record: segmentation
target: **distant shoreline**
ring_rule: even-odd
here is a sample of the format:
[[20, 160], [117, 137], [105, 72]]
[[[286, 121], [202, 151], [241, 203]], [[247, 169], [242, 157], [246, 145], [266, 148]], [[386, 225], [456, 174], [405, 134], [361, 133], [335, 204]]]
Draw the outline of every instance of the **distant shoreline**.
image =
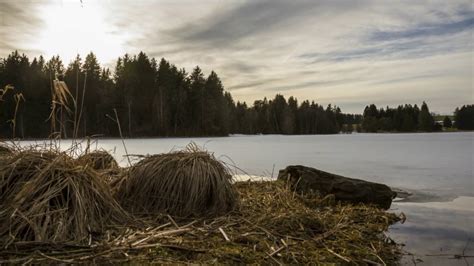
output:
[[[474, 130], [456, 130], [454, 131], [438, 131], [426, 132], [422, 131], [408, 132], [389, 131], [383, 132], [385, 131], [379, 132], [352, 132], [355, 134], [412, 134], [427, 133], [431, 134], [432, 133], [457, 133], [470, 132], [474, 132]], [[339, 134], [343, 134], [345, 133], [341, 133]]]
[[[155, 139], [192, 138], [224, 138], [236, 136], [300, 136], [323, 136], [348, 135], [355, 134], [353, 135], [362, 134], [388, 134], [386, 135], [394, 134], [429, 134], [452, 133], [459, 133], [474, 132], [474, 130], [458, 130], [456, 131], [448, 131], [426, 132], [362, 132], [342, 133], [332, 134], [230, 134], [226, 136], [150, 136], [128, 137], [124, 137], [125, 140], [130, 139]], [[51, 141], [51, 139], [45, 138], [29, 138], [7, 139], [1, 139], [0, 137], [0, 142], [19, 141]], [[95, 137], [89, 139], [92, 141], [101, 140], [122, 139], [119, 137]], [[57, 140], [61, 141], [72, 141], [72, 138], [63, 138]], [[76, 140], [83, 141], [88, 139], [86, 138], [79, 138]]]

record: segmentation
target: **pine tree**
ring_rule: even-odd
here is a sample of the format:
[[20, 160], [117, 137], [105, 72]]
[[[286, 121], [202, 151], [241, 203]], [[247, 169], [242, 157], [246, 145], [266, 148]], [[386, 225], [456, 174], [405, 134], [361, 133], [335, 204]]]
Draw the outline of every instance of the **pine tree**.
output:
[[421, 110], [418, 115], [418, 128], [420, 131], [429, 132], [433, 131], [434, 123], [434, 119], [430, 113], [427, 105], [424, 101], [421, 108]]
[[204, 114], [205, 106], [204, 98], [205, 94], [204, 87], [206, 81], [202, 72], [200, 68], [196, 66], [193, 71], [190, 77], [190, 83], [189, 100], [189, 116], [192, 127], [192, 134], [199, 135], [204, 135]]
[[457, 128], [461, 130], [474, 130], [474, 105], [465, 105], [460, 108], [456, 108], [455, 113], [455, 119], [454, 117], [456, 129]]

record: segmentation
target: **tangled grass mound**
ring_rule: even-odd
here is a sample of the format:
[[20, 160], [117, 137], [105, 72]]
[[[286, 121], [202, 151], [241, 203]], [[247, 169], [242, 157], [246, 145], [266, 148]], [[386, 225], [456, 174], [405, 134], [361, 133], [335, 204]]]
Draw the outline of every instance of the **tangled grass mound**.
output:
[[43, 151], [27, 150], [18, 152], [1, 163], [0, 171], [0, 245], [5, 246], [18, 241], [55, 242], [60, 242], [64, 241], [82, 243], [89, 241], [94, 236], [103, 233], [109, 225], [123, 224], [129, 221], [129, 215], [124, 211], [111, 194], [110, 189], [97, 172], [92, 169], [81, 164], [66, 154], [53, 151]]
[[36, 173], [37, 162], [41, 160], [54, 160], [57, 155], [56, 153], [47, 151], [24, 151], [26, 152], [15, 151], [14, 153], [10, 153], [8, 157], [4, 157], [0, 164], [0, 206], [4, 205], [16, 195], [18, 194], [24, 184], [31, 180]]
[[114, 169], [118, 168], [118, 164], [117, 162], [111, 154], [106, 151], [102, 150], [100, 150], [96, 151], [90, 152], [80, 156], [78, 159], [82, 164], [86, 164], [96, 170], [103, 170]]
[[199, 150], [196, 146], [190, 145], [186, 150], [147, 157], [130, 168], [125, 178], [121, 181], [116, 195], [125, 208], [136, 214], [141, 213], [167, 213], [178, 217], [201, 216], [213, 216], [225, 213], [233, 209], [237, 201], [237, 195], [231, 183], [231, 176], [226, 166], [208, 152]]

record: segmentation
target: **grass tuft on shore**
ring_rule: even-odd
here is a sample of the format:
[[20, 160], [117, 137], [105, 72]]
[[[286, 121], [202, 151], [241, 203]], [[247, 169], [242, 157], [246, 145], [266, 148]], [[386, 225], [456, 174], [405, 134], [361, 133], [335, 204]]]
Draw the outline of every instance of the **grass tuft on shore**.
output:
[[110, 226], [116, 224], [123, 224], [130, 221], [130, 217], [122, 208], [113, 197], [108, 186], [99, 173], [64, 153], [52, 150], [34, 150], [26, 149], [15, 153], [11, 156], [2, 160], [0, 164], [0, 246], [4, 247], [19, 241], [30, 241], [61, 242], [70, 241], [78, 243], [87, 243], [96, 234], [102, 233]]
[[118, 183], [116, 195], [125, 208], [135, 214], [150, 214], [165, 213], [179, 217], [197, 217], [222, 215], [232, 210], [237, 204], [237, 195], [231, 183], [232, 176], [226, 166], [215, 158], [211, 153], [201, 150], [195, 145], [191, 144], [185, 150], [149, 156], [145, 158], [129, 169], [123, 180]]

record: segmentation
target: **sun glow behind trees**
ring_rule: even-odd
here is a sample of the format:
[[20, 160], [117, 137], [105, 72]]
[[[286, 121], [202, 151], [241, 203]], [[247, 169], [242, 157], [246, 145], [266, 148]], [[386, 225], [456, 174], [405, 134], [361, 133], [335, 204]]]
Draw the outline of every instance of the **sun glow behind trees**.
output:
[[126, 41], [126, 33], [122, 32], [117, 35], [118, 30], [111, 23], [107, 23], [103, 14], [103, 10], [104, 6], [94, 2], [88, 2], [82, 5], [79, 1], [65, 1], [60, 4], [54, 2], [41, 7], [39, 11], [44, 22], [39, 33], [39, 38], [35, 42], [31, 44], [32, 48], [40, 48], [43, 54], [46, 58], [57, 55], [66, 60], [71, 60], [78, 54], [87, 54], [93, 49], [101, 62], [112, 62], [117, 59], [117, 55], [124, 54], [125, 50], [124, 45]]

